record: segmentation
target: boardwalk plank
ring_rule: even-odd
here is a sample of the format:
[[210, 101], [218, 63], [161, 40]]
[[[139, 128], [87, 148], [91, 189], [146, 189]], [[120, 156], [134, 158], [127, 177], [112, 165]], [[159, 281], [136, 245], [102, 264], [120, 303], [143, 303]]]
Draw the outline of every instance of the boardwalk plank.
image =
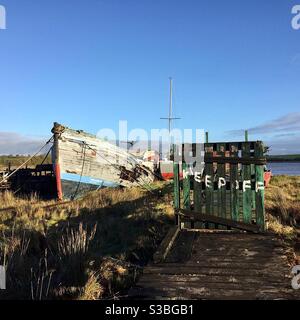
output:
[[151, 264], [145, 267], [144, 272], [137, 284], [129, 292], [129, 297], [143, 299], [245, 299], [249, 300], [262, 299], [300, 299], [300, 293], [291, 288], [291, 265], [288, 258], [289, 248], [276, 236], [269, 234], [224, 233], [204, 232], [193, 232], [182, 229], [163, 263]]

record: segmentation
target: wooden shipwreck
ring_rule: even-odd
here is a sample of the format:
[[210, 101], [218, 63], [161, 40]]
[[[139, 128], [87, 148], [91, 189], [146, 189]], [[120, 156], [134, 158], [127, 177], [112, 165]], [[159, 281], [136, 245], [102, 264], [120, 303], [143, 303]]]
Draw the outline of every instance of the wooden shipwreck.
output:
[[56, 179], [57, 195], [59, 199], [66, 198], [73, 198], [84, 193], [104, 187], [117, 187], [121, 186], [125, 187], [138, 186], [144, 185], [150, 183], [155, 179], [152, 171], [141, 163], [138, 159], [125, 150], [107, 141], [100, 139], [95, 136], [79, 130], [74, 130], [61, 125], [55, 122], [52, 132], [54, 135], [54, 142], [52, 150], [52, 159], [54, 167], [54, 174]]
[[55, 122], [52, 130], [53, 136], [53, 144], [51, 148], [51, 154], [52, 164], [40, 164], [34, 168], [20, 168], [14, 171], [8, 170], [4, 173], [2, 178], [9, 175], [9, 179], [2, 181], [2, 189], [10, 189], [15, 192], [26, 193], [36, 193], [42, 197], [62, 199], [73, 199], [91, 191], [106, 187], [123, 187], [144, 186], [150, 183], [154, 180], [154, 172], [148, 167], [143, 165], [142, 161], [125, 150], [109, 142], [81, 130], [74, 130]]

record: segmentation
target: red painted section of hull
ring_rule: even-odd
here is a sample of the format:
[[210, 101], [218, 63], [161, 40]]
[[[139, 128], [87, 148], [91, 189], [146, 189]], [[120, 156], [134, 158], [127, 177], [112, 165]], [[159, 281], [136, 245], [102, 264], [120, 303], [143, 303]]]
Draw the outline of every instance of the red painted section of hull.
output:
[[173, 179], [174, 175], [173, 173], [163, 173], [161, 174], [163, 179], [165, 180], [169, 180]]
[[57, 196], [58, 200], [62, 200], [63, 198], [62, 188], [61, 177], [60, 170], [60, 166], [59, 164], [55, 164], [54, 169], [54, 171], [56, 179], [57, 192]]
[[[173, 172], [171, 173], [161, 173], [162, 178], [165, 180], [170, 180], [174, 178], [174, 176]], [[184, 177], [183, 176], [182, 172], [181, 174], [180, 172], [180, 178]]]
[[264, 172], [264, 179], [265, 187], [268, 187], [269, 184], [272, 176], [272, 174], [269, 170], [269, 172]]

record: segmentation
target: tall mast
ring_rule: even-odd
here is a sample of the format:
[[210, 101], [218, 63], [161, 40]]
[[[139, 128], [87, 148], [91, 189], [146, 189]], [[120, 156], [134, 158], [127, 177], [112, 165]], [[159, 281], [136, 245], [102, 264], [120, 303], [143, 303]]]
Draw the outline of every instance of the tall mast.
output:
[[171, 76], [169, 79], [170, 83], [169, 104], [169, 116], [166, 118], [161, 118], [159, 119], [168, 120], [168, 126], [169, 134], [171, 133], [172, 127], [172, 121], [174, 120], [178, 120], [181, 118], [175, 118], [172, 116], [173, 102], [173, 80]]
[[172, 104], [173, 100], [172, 102], [173, 96], [172, 98], [173, 90], [173, 80], [170, 76], [169, 81], [170, 79], [170, 91], [169, 106], [169, 134], [171, 133], [171, 129], [172, 115]]

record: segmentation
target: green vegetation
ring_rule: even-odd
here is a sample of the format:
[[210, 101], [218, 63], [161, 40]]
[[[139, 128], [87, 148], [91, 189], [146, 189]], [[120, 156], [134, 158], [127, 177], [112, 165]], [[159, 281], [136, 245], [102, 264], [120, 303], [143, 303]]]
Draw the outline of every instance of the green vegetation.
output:
[[[80, 299], [89, 300], [109, 298], [118, 298], [125, 295], [140, 274], [144, 265], [151, 259], [157, 247], [174, 221], [172, 202], [173, 198], [173, 185], [165, 182], [158, 182], [153, 185], [155, 191], [153, 194], [139, 188], [117, 189], [103, 189], [89, 194], [78, 200], [59, 203], [52, 201], [40, 201], [34, 194], [29, 198], [18, 198], [7, 192], [0, 194], [0, 265], [4, 264], [7, 269], [7, 290], [0, 292], [0, 299]], [[300, 177], [277, 176], [272, 178], [270, 186], [266, 190], [266, 210], [269, 230], [288, 239], [295, 240], [296, 230], [300, 225]]]
[[[30, 156], [10, 155], [3, 155], [1, 156], [0, 157], [0, 169], [7, 169], [10, 163], [12, 169], [19, 166], [23, 163], [30, 158]], [[45, 155], [39, 155], [34, 158], [28, 162], [27, 166], [30, 167], [34, 167], [39, 164], [41, 164], [45, 157]], [[51, 158], [52, 157], [48, 156], [44, 163], [47, 164], [51, 163]]]
[[7, 192], [0, 196], [0, 264], [4, 264], [7, 269], [7, 290], [0, 292], [0, 299], [89, 299], [112, 298], [126, 293], [126, 289], [132, 285], [142, 268], [152, 256], [158, 245], [174, 220], [170, 185], [163, 183], [156, 183], [154, 195], [138, 188], [133, 188], [121, 190], [113, 189], [104, 189], [91, 193], [79, 200], [59, 204], [54, 201], [44, 202], [33, 196], [28, 199], [20, 199]]

